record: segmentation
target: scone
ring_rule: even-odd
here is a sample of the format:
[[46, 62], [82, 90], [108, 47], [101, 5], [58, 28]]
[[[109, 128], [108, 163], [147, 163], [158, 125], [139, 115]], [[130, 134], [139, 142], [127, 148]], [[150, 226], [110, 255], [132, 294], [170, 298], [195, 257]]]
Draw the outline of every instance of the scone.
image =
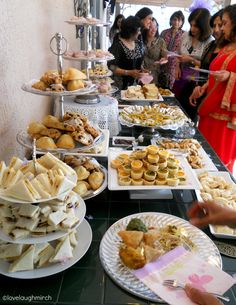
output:
[[88, 177], [88, 181], [93, 190], [96, 190], [102, 185], [103, 181], [103, 173], [101, 172], [94, 172]]
[[67, 85], [67, 89], [68, 91], [72, 91], [84, 88], [85, 86], [83, 81], [79, 80], [72, 80], [68, 82]]
[[27, 130], [28, 134], [32, 135], [36, 134], [40, 134], [41, 131], [47, 128], [42, 124], [38, 122], [33, 122], [31, 123], [30, 123]]
[[48, 136], [44, 136], [36, 140], [36, 146], [37, 148], [46, 149], [57, 149], [57, 147], [55, 143], [52, 138], [46, 137]]
[[75, 148], [75, 143], [72, 137], [68, 134], [64, 134], [60, 136], [56, 144], [58, 148], [71, 149]]
[[78, 132], [76, 131], [72, 133], [72, 137], [78, 142], [82, 144], [87, 146], [92, 144], [93, 143], [93, 139], [92, 135], [88, 134], [90, 133], [84, 132]]
[[32, 88], [43, 91], [47, 91], [45, 90], [49, 87], [42, 81], [39, 81], [35, 83], [32, 85]]

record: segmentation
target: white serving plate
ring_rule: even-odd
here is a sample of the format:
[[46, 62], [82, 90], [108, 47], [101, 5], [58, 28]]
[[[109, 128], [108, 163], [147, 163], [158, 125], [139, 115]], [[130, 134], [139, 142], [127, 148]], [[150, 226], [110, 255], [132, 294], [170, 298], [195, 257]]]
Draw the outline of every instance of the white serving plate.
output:
[[76, 233], [78, 240], [78, 245], [74, 248], [73, 253], [73, 258], [69, 260], [64, 263], [57, 263], [49, 265], [49, 266], [36, 269], [29, 271], [12, 272], [8, 272], [9, 267], [9, 263], [3, 260], [0, 260], [0, 274], [10, 277], [14, 278], [25, 279], [31, 279], [40, 278], [52, 275], [58, 273], [67, 269], [71, 267], [83, 257], [89, 248], [92, 240], [92, 231], [90, 226], [86, 220], [84, 219], [80, 226], [78, 228]]
[[131, 151], [121, 151], [109, 150], [108, 159], [108, 189], [111, 190], [150, 190], [167, 189], [171, 190], [172, 189], [176, 190], [177, 189], [200, 189], [201, 185], [197, 178], [196, 174], [193, 171], [187, 161], [186, 158], [182, 157], [175, 157], [180, 160], [180, 164], [184, 171], [186, 175], [187, 180], [185, 185], [180, 185], [173, 187], [174, 186], [162, 185], [142, 185], [140, 186], [136, 185], [122, 186], [118, 184], [118, 180], [117, 171], [118, 170], [114, 169], [110, 166], [111, 160], [115, 159], [120, 153], [130, 154], [133, 152]]
[[99, 20], [96, 22], [92, 22], [86, 21], [88, 22], [82, 22], [78, 20], [79, 21], [73, 20], [66, 20], [65, 22], [71, 25], [87, 26], [107, 26], [111, 24], [109, 23], [105, 23]]
[[109, 141], [109, 137], [110, 133], [109, 130], [105, 130], [104, 128], [103, 132], [104, 136], [104, 140], [98, 145], [101, 147], [101, 151], [97, 153], [93, 152], [90, 153], [89, 150], [87, 151], [74, 153], [67, 153], [67, 155], [77, 155], [75, 156], [83, 155], [87, 155], [93, 157], [107, 157], [108, 155]]
[[107, 171], [101, 164], [100, 167], [104, 175], [104, 180], [102, 184], [99, 189], [92, 191], [94, 190], [89, 190], [87, 194], [86, 195], [82, 197], [85, 200], [87, 200], [92, 198], [98, 195], [106, 189], [107, 185], [107, 175], [108, 177]]
[[[75, 141], [76, 143], [76, 147], [72, 149], [62, 149], [62, 148], [43, 150], [45, 149], [40, 149], [36, 148], [36, 153], [43, 154], [47, 153], [45, 152], [58, 153], [62, 153], [66, 154], [70, 153], [72, 154], [81, 153], [85, 150], [87, 150], [97, 146], [98, 145], [103, 141], [105, 137], [104, 130], [101, 130], [100, 128], [96, 128], [100, 131], [99, 137], [95, 138], [92, 144], [87, 146], [85, 145], [83, 145]], [[25, 147], [29, 149], [32, 149], [32, 145], [33, 141], [26, 131], [19, 131], [17, 134], [16, 138], [18, 143]]]
[[128, 140], [133, 142], [135, 141], [135, 137], [131, 137], [119, 136], [113, 136], [112, 141], [112, 145], [115, 146], [122, 147], [126, 147], [130, 145], [132, 145], [132, 143], [130, 144], [117, 144], [116, 145], [115, 140], [119, 139], [122, 140]]
[[169, 93], [169, 95], [161, 94], [162, 97], [175, 97], [175, 95], [172, 91], [168, 89]]
[[85, 88], [80, 89], [72, 91], [65, 91], [61, 92], [51, 91], [43, 91], [32, 87], [33, 84], [39, 81], [40, 80], [34, 79], [26, 83], [24, 83], [21, 87], [21, 89], [27, 92], [39, 95], [48, 96], [65, 96], [82, 95], [93, 92], [95, 89], [96, 91], [96, 85], [92, 84], [87, 84], [89, 85]]
[[78, 61], [85, 61], [98, 62], [102, 62], [112, 60], [114, 59], [114, 56], [95, 57], [85, 57], [87, 56], [76, 57], [65, 55], [63, 55], [63, 57], [65, 60]]
[[164, 101], [163, 97], [159, 94], [159, 97], [156, 99], [142, 99], [132, 98], [128, 98], [125, 96], [126, 90], [121, 90], [121, 99], [125, 101], [129, 101], [136, 102], [134, 101], [147, 102], [157, 102]]
[[77, 194], [79, 204], [77, 208], [75, 210], [75, 214], [79, 219], [79, 221], [75, 226], [68, 230], [62, 231], [64, 230], [49, 233], [45, 235], [36, 237], [33, 237], [29, 236], [23, 239], [14, 239], [4, 233], [0, 227], [0, 239], [6, 242], [21, 244], [33, 244], [47, 242], [57, 239], [58, 239], [68, 234], [69, 231], [77, 228], [82, 222], [85, 216], [86, 210], [86, 206], [84, 200], [78, 195]]
[[[215, 227], [213, 225], [209, 225], [210, 231], [215, 237], [220, 238], [232, 239], [236, 239], [236, 233], [235, 235], [231, 234], [219, 233], [215, 231]], [[214, 172], [209, 172], [208, 174], [212, 176], [219, 176], [224, 178], [226, 182], [230, 183], [235, 184], [231, 177], [229, 173], [225, 171], [218, 171]], [[203, 201], [199, 190], [196, 190], [196, 196], [198, 201]], [[234, 192], [235, 194], [236, 192], [236, 187]]]
[[[202, 168], [198, 169], [192, 169], [197, 172], [204, 171], [218, 171], [218, 170], [213, 162], [209, 156], [203, 148], [202, 145], [199, 149], [199, 155], [202, 156], [202, 161], [204, 164], [204, 166]], [[174, 154], [180, 152], [181, 154], [182, 150], [174, 149], [166, 149], [169, 151]], [[160, 146], [160, 145], [157, 140], [152, 138], [151, 140], [151, 144], [155, 145]], [[200, 142], [199, 144], [201, 145]]]
[[118, 235], [118, 232], [125, 229], [127, 225], [132, 218], [138, 218], [142, 220], [147, 227], [163, 227], [167, 225], [173, 225], [183, 228], [187, 235], [196, 246], [195, 253], [205, 261], [216, 267], [222, 268], [222, 260], [218, 249], [211, 239], [203, 232], [189, 223], [189, 222], [178, 217], [172, 215], [161, 213], [145, 212], [147, 213], [141, 213], [130, 215], [119, 220], [115, 223], [107, 230], [102, 239], [99, 252], [101, 262], [105, 270], [112, 279], [121, 287], [127, 291], [139, 297], [155, 302], [159, 302], [163, 303], [163, 301], [143, 283], [137, 278], [133, 274], [130, 269], [123, 264], [119, 256], [119, 250], [121, 243], [121, 239]]

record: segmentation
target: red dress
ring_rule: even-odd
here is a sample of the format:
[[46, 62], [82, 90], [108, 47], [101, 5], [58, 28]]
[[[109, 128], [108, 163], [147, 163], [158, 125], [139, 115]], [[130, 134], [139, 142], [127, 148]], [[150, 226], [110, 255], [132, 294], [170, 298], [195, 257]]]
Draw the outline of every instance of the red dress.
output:
[[198, 110], [200, 118], [199, 125], [199, 129], [213, 148], [223, 162], [228, 168], [232, 172], [234, 162], [236, 159], [236, 50], [227, 50], [227, 47], [220, 51], [217, 57], [212, 62], [209, 69], [214, 71], [219, 70], [226, 70], [231, 72], [228, 81], [222, 82], [216, 82], [214, 77], [210, 75], [206, 98], [202, 102]]

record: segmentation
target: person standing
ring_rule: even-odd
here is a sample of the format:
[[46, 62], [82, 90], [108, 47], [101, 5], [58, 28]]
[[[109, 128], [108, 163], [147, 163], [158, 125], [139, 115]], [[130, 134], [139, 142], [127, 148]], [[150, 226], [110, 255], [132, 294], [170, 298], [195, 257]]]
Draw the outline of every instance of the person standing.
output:
[[155, 18], [152, 18], [152, 22], [150, 28], [143, 31], [143, 41], [145, 46], [144, 57], [144, 65], [143, 63], [144, 68], [150, 71], [153, 77], [154, 81], [156, 85], [161, 86], [163, 80], [159, 79], [160, 70], [160, 66], [163, 62], [167, 61], [167, 52], [165, 40], [160, 37], [159, 38], [158, 24]]
[[188, 20], [190, 24], [190, 31], [183, 33], [180, 48], [180, 57], [178, 57], [179, 63], [176, 68], [175, 83], [174, 81], [173, 91], [176, 97], [180, 103], [191, 119], [195, 120], [195, 110], [192, 114], [192, 108], [189, 104], [189, 98], [195, 86], [195, 82], [191, 81], [193, 77], [197, 76], [197, 72], [196, 72], [190, 68], [197, 66], [200, 67], [200, 60], [203, 53], [204, 49], [213, 39], [211, 35], [210, 20], [210, 14], [208, 10], [204, 8], [198, 8], [193, 11], [189, 16]]
[[115, 37], [118, 38], [118, 34], [119, 34], [121, 29], [121, 25], [122, 21], [126, 18], [121, 14], [120, 14], [118, 15], [117, 15], [111, 28], [109, 34], [110, 43], [112, 44]]
[[236, 159], [236, 5], [230, 5], [224, 9], [222, 20], [222, 30], [225, 40], [229, 43], [221, 50], [220, 50], [217, 56], [210, 65], [210, 70], [214, 72], [210, 74], [208, 82], [201, 87], [201, 90], [196, 91], [194, 95], [192, 95], [190, 101], [203, 96], [206, 92], [206, 96], [203, 100], [198, 109], [199, 119], [199, 129], [213, 148], [223, 162], [232, 173], [233, 169], [233, 166]]
[[[184, 25], [185, 18], [182, 12], [183, 11], [176, 11], [171, 15], [170, 20], [170, 28], [163, 31], [160, 35], [165, 41], [166, 43], [167, 49], [168, 51], [178, 53], [180, 48], [181, 39], [184, 32], [182, 29], [183, 23]], [[171, 88], [172, 89], [175, 79], [175, 71], [177, 63], [177, 61], [176, 57], [168, 57], [168, 62], [165, 66], [161, 67], [162, 74], [168, 75], [167, 76], [167, 87]]]
[[141, 78], [142, 74], [142, 66], [144, 51], [141, 45], [138, 40], [138, 37], [141, 33], [141, 24], [139, 18], [134, 16], [130, 16], [124, 20], [121, 25], [121, 31], [118, 39], [115, 40], [109, 50], [114, 56], [114, 60], [109, 61], [108, 65], [114, 74], [115, 85], [122, 90], [127, 89], [127, 87], [133, 85], [136, 79]]

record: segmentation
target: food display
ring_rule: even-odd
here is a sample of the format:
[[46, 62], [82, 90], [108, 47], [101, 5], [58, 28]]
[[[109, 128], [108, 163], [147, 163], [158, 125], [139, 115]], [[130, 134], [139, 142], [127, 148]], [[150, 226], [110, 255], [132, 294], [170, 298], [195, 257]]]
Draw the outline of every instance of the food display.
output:
[[81, 59], [88, 60], [111, 60], [114, 58], [113, 54], [112, 54], [108, 51], [103, 50], [99, 49], [94, 49], [96, 50], [90, 50], [86, 51], [82, 50], [76, 51], [67, 51], [64, 56], [66, 58], [74, 59], [78, 59], [83, 60]]
[[173, 225], [167, 225], [163, 227], [159, 228], [155, 227], [147, 227], [141, 219], [137, 218], [132, 218], [125, 229], [118, 232], [119, 237], [123, 240], [120, 246], [119, 253], [120, 258], [124, 265], [131, 269], [137, 269], [141, 268], [146, 264], [155, 260], [162, 255], [178, 246], [184, 246], [189, 248], [193, 250], [195, 246], [193, 242], [184, 234], [182, 232], [181, 228]]
[[[2, 238], [2, 232], [1, 235], [2, 239], [9, 241], [13, 240], [16, 241], [24, 239], [26, 243], [27, 238], [30, 242], [34, 238], [45, 241], [44, 237], [48, 240], [55, 239], [54, 233], [59, 232], [67, 232], [76, 227], [83, 218], [85, 213], [85, 207], [79, 207], [84, 204], [75, 192], [71, 191], [68, 195], [64, 196], [63, 200], [57, 199], [41, 203], [38, 205], [34, 205], [14, 203], [10, 203], [0, 204], [0, 212], [1, 216], [0, 223], [0, 228], [5, 235]], [[55, 235], [60, 237], [60, 233]]]
[[66, 90], [69, 91], [74, 91], [80, 89], [82, 89], [86, 87], [86, 83], [84, 80], [87, 78], [85, 74], [79, 70], [78, 70], [74, 68], [68, 68], [67, 70], [63, 72], [62, 76], [60, 75], [59, 74], [57, 70], [50, 70], [44, 73], [44, 74], [40, 79], [40, 80], [32, 84], [32, 88], [42, 91], [49, 91], [62, 92]]
[[[213, 172], [209, 173], [207, 172], [203, 172], [198, 175], [200, 183], [201, 181], [202, 188], [200, 191], [200, 199], [206, 201], [214, 201], [219, 204], [224, 205], [231, 209], [236, 210], [236, 186], [230, 178], [229, 174], [225, 172], [216, 172], [218, 173]], [[212, 230], [212, 233], [217, 235], [217, 237], [236, 238], [236, 230], [232, 228], [225, 226], [211, 226]]]
[[32, 244], [22, 244], [0, 243], [0, 259], [7, 261], [9, 265], [8, 272], [12, 272], [27, 271], [47, 266], [51, 264], [62, 263], [73, 258], [73, 252], [78, 243], [76, 233], [73, 229], [71, 232], [64, 237], [51, 243], [46, 242], [42, 243]]
[[87, 25], [92, 25], [101, 24], [103, 23], [102, 20], [92, 17], [75, 16], [71, 17], [68, 21], [65, 21], [70, 24]]
[[189, 163], [193, 169], [199, 169], [204, 167], [205, 165], [203, 158], [200, 151], [201, 145], [196, 139], [190, 139], [176, 140], [172, 139], [164, 138], [159, 140], [158, 141], [159, 144], [166, 149], [175, 149], [181, 152], [186, 153], [187, 153], [187, 159]]
[[[89, 68], [88, 70], [90, 79], [91, 78], [101, 78], [108, 77], [112, 75], [112, 71], [108, 69], [107, 65], [101, 64], [96, 64], [93, 68]], [[86, 73], [86, 70], [81, 70], [85, 73]]]
[[4, 161], [1, 161], [0, 166], [0, 197], [14, 202], [37, 202], [49, 200], [71, 190], [76, 185], [77, 177], [74, 170], [63, 162], [51, 154], [48, 153], [37, 159], [35, 163], [31, 160], [26, 163], [18, 157], [13, 157], [7, 167]]
[[64, 115], [62, 120], [61, 120], [54, 116], [48, 115], [43, 119], [42, 123], [38, 122], [33, 122], [29, 124], [27, 131], [31, 138], [36, 138], [36, 148], [44, 150], [69, 149], [73, 149], [80, 146], [91, 146], [101, 135], [101, 131], [97, 128], [91, 125], [88, 120], [85, 116], [81, 114], [67, 111]]
[[170, 97], [175, 95], [168, 89], [164, 89], [159, 87], [158, 90], [159, 88], [159, 93], [163, 96]]
[[76, 156], [65, 156], [64, 161], [74, 169], [77, 175], [77, 185], [73, 189], [73, 191], [80, 195], [83, 198], [87, 199], [92, 197], [96, 194], [100, 193], [107, 185], [106, 176], [106, 172], [104, 168], [93, 158], [82, 156], [74, 157]]
[[124, 100], [155, 100], [159, 101], [161, 97], [157, 86], [154, 84], [145, 84], [147, 85], [139, 86], [141, 85], [134, 86], [130, 86], [126, 89], [128, 90], [121, 91], [121, 98]]
[[163, 103], [159, 103], [161, 104], [156, 104], [152, 106], [130, 106], [125, 108], [120, 112], [119, 116], [121, 124], [135, 125], [147, 127], [158, 127], [166, 129], [176, 129], [184, 124], [187, 119], [186, 115], [183, 112], [178, 106], [170, 106]]
[[160, 185], [167, 185], [173, 187], [186, 184], [186, 175], [180, 164], [180, 161], [177, 159], [166, 150], [158, 148], [157, 146], [151, 145], [146, 148], [147, 149], [133, 151], [130, 155], [123, 153], [119, 154], [115, 159], [111, 160], [110, 166], [117, 170], [117, 174], [118, 184], [122, 186], [143, 185], [147, 186]]

